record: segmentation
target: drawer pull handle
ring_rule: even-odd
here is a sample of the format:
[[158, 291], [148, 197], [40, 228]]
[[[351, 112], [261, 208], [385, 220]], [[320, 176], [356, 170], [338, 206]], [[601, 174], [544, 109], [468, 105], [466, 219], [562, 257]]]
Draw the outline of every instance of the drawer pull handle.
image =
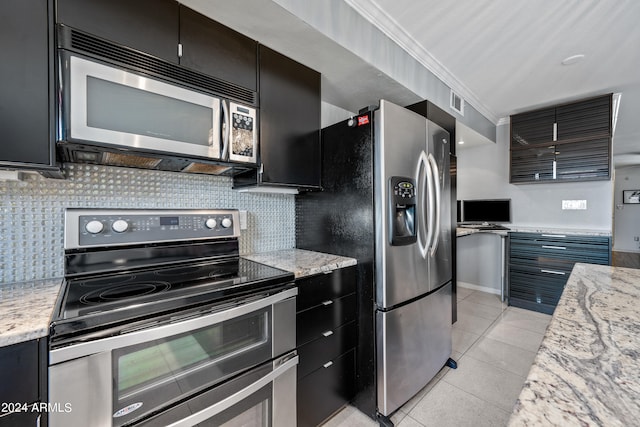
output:
[[328, 368], [333, 365], [333, 361], [330, 361], [326, 363], [322, 366], [325, 368]]
[[324, 332], [321, 334], [325, 337], [331, 336], [333, 333], [334, 332], [330, 330], [325, 332]]
[[546, 245], [542, 245], [542, 248], [549, 249], [555, 249], [566, 250], [566, 247], [560, 246]]
[[559, 275], [565, 275], [566, 273], [564, 272], [551, 270], [541, 269], [540, 271], [544, 273], [554, 274]]
[[327, 306], [333, 304], [333, 301], [331, 300], [325, 300], [327, 301], [323, 301], [322, 304], [322, 305]]
[[543, 237], [551, 237], [566, 238], [566, 235], [552, 234], [542, 234]]

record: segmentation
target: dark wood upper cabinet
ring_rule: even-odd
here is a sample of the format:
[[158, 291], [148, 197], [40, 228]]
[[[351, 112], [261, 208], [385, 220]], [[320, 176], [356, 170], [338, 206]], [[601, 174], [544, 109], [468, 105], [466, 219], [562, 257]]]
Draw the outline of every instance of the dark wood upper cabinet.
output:
[[257, 42], [186, 7], [180, 6], [180, 42], [182, 46], [182, 55], [180, 59], [180, 64], [195, 70], [241, 86], [253, 91], [257, 91]]
[[178, 64], [179, 5], [176, 1], [172, 0], [57, 0], [57, 22], [62, 23], [75, 28], [112, 41], [141, 51], [174, 63]]
[[238, 176], [234, 178], [234, 188], [264, 184], [300, 188], [320, 188], [321, 148], [320, 150], [321, 82], [319, 73], [267, 47], [260, 45], [259, 50], [259, 77], [260, 119], [259, 148], [262, 173], [251, 173], [247, 176]]
[[54, 132], [54, 119], [53, 70], [53, 32], [50, 23], [53, 18], [53, 0], [3, 0], [0, 4], [0, 46], [4, 56], [0, 70], [0, 160], [0, 167], [36, 169], [55, 169], [55, 156], [53, 148]]
[[606, 180], [611, 178], [612, 97], [612, 93], [602, 96], [510, 116], [511, 118], [510, 183], [557, 182], [599, 180]]

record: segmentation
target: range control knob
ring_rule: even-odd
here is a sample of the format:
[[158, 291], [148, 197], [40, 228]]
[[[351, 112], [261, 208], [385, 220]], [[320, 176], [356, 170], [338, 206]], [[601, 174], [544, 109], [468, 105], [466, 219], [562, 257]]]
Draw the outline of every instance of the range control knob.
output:
[[231, 227], [232, 223], [232, 220], [229, 218], [224, 218], [221, 223], [224, 228], [227, 228]]
[[129, 225], [127, 221], [123, 220], [115, 220], [117, 221], [113, 222], [112, 227], [113, 231], [120, 233], [125, 232], [129, 227]]
[[213, 229], [216, 227], [217, 223], [217, 221], [213, 218], [208, 218], [205, 222], [205, 226], [209, 229]]
[[92, 234], [97, 234], [103, 231], [104, 227], [103, 223], [100, 221], [96, 220], [92, 220], [87, 223], [85, 227], [86, 231]]

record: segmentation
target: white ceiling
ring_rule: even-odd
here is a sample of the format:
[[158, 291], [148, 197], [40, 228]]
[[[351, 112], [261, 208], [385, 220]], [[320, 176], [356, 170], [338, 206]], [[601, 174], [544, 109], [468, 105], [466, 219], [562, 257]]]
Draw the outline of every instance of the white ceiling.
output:
[[[492, 121], [534, 108], [610, 92], [622, 94], [614, 141], [614, 156], [617, 165], [640, 162], [640, 0], [343, 0], [402, 47]], [[354, 105], [373, 104], [370, 97], [412, 102], [415, 94], [321, 34], [272, 1], [244, 0], [240, 1], [184, 0], [186, 5], [283, 52], [323, 73], [323, 98], [343, 97]], [[567, 66], [561, 64], [562, 59], [575, 54], [585, 54], [583, 61]], [[324, 99], [348, 110], [349, 105], [340, 105], [333, 99]]]

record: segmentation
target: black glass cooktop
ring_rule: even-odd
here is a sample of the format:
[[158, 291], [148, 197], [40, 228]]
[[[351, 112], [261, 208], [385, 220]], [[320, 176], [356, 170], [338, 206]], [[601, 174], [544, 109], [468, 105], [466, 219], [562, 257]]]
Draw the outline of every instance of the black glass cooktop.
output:
[[205, 304], [251, 292], [256, 292], [293, 281], [294, 274], [242, 258], [233, 258], [224, 261], [194, 263], [101, 275], [69, 279], [65, 280], [63, 296], [52, 325], [52, 336], [68, 333], [76, 334], [85, 330], [133, 320], [154, 314], [192, 306]]

